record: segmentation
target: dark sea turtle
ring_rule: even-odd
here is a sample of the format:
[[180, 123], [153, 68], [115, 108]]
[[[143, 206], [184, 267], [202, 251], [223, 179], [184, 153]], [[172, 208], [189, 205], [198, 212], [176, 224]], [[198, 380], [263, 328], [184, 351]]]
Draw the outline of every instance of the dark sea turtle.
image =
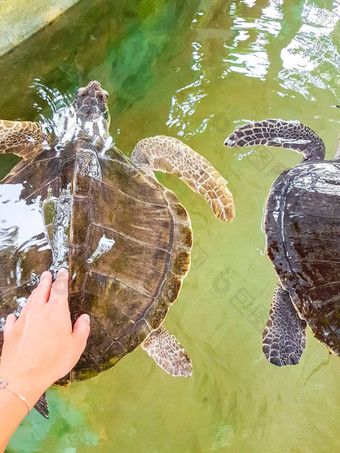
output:
[[[158, 136], [141, 140], [135, 147], [129, 160], [113, 145], [109, 132], [109, 117], [107, 105], [107, 95], [98, 82], [94, 81], [78, 91], [72, 106], [59, 114], [58, 123], [59, 137], [51, 144], [39, 123], [0, 121], [0, 153], [12, 153], [23, 158], [0, 184], [0, 328], [2, 332], [6, 316], [13, 312], [18, 315], [28, 296], [37, 285], [42, 272], [49, 268], [54, 275], [62, 267], [69, 268], [69, 305], [73, 321], [84, 312], [91, 315], [91, 332], [86, 349], [77, 365], [60, 384], [92, 377], [116, 364], [118, 360], [140, 345], [168, 373], [175, 376], [190, 376], [192, 371], [191, 362], [178, 340], [165, 329], [163, 322], [169, 308], [177, 299], [183, 279], [189, 268], [192, 232], [188, 214], [175, 195], [158, 182], [154, 174], [155, 170], [175, 174], [193, 190], [206, 198], [216, 216], [226, 222], [234, 217], [233, 199], [224, 179], [207, 160], [176, 138]], [[46, 409], [42, 400], [37, 409], [46, 416]], [[4, 337], [0, 331], [0, 349]]]
[[228, 147], [261, 145], [287, 148], [303, 154], [303, 161], [293, 168], [283, 171], [272, 186], [266, 203], [265, 230], [268, 255], [274, 266], [280, 282], [276, 287], [269, 318], [263, 334], [263, 351], [270, 362], [278, 366], [293, 365], [298, 363], [306, 345], [306, 322], [317, 339], [326, 345], [333, 354], [340, 356], [340, 162], [339, 157], [325, 161], [325, 145], [314, 131], [297, 121], [284, 121], [276, 119], [270, 119], [262, 121], [250, 123], [239, 128], [226, 139], [225, 143]]

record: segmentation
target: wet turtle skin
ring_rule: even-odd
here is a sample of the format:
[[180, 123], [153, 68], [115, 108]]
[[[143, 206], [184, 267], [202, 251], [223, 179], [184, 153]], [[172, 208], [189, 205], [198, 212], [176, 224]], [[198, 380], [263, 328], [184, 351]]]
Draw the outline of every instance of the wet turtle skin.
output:
[[225, 141], [227, 147], [263, 145], [290, 149], [303, 155], [303, 161], [293, 168], [283, 171], [273, 184], [266, 203], [265, 228], [268, 255], [279, 278], [279, 282], [275, 289], [268, 321], [263, 333], [262, 340], [263, 351], [267, 359], [276, 366], [297, 365], [306, 346], [306, 324], [310, 326], [316, 338], [327, 346], [330, 352], [340, 356], [340, 170], [339, 153], [331, 160], [325, 160], [325, 146], [321, 138], [311, 129], [298, 121], [291, 121], [272, 118], [266, 120], [251, 122], [236, 129]]
[[[192, 363], [181, 344], [162, 324], [169, 308], [177, 298], [184, 278], [189, 269], [192, 232], [188, 214], [175, 195], [157, 181], [153, 171], [162, 171], [177, 175], [194, 191], [205, 198], [217, 218], [229, 222], [234, 216], [233, 198], [227, 187], [227, 182], [207, 160], [178, 139], [164, 136], [149, 137], [141, 140], [135, 146], [129, 160], [113, 145], [109, 130], [108, 94], [96, 80], [78, 90], [72, 105], [59, 112], [53, 117], [57, 139], [51, 144], [52, 138], [47, 136], [39, 123], [0, 120], [0, 153], [12, 152], [23, 159], [0, 184], [0, 347], [3, 342], [2, 333], [6, 316], [13, 312], [18, 316], [31, 292], [37, 285], [42, 271], [49, 269], [55, 275], [61, 267], [69, 268], [69, 306], [73, 323], [83, 312], [91, 316], [91, 330], [86, 349], [74, 369], [58, 383], [63, 384], [92, 377], [116, 364], [120, 359], [140, 345], [164, 371], [173, 376], [189, 377], [192, 373]], [[45, 417], [49, 413], [45, 394], [35, 406]]]
[[327, 345], [331, 352], [340, 356], [340, 198], [340, 163], [335, 161], [315, 161], [313, 162], [304, 162], [291, 169], [284, 171], [274, 183], [269, 196], [266, 209], [265, 231], [267, 236], [267, 251], [283, 286], [288, 292], [301, 318], [306, 320], [317, 339]]
[[[51, 266], [56, 217], [63, 212], [59, 205], [56, 213], [56, 202], [65, 192], [64, 201], [66, 208], [71, 199], [72, 219], [68, 232], [69, 250], [66, 257], [70, 275], [69, 290], [69, 303], [73, 322], [81, 313], [89, 313], [91, 317], [91, 332], [86, 349], [79, 362], [69, 375], [58, 383], [63, 384], [69, 381], [89, 378], [112, 366], [121, 358], [136, 348], [152, 330], [160, 326], [170, 305], [177, 299], [183, 277], [188, 272], [192, 239], [192, 234], [187, 213], [174, 194], [167, 190], [152, 177], [134, 167], [117, 148], [112, 148], [104, 159], [99, 157], [102, 180], [82, 175], [80, 170], [82, 150], [88, 148], [88, 143], [79, 139], [63, 149], [63, 155], [58, 157], [54, 149], [40, 152], [30, 163], [21, 162], [15, 172], [3, 180], [2, 188], [18, 189], [18, 197], [11, 196], [9, 191], [1, 192], [0, 203], [12, 212], [14, 217], [21, 218], [19, 224], [2, 230], [0, 256], [0, 318], [4, 319], [9, 313], [17, 312], [19, 304], [27, 298], [38, 282], [38, 276]], [[102, 237], [111, 242], [111, 249], [99, 254], [95, 253]], [[25, 239], [25, 226], [35, 222], [34, 235]], [[26, 205], [26, 211], [22, 211], [19, 199]], [[4, 335], [0, 332], [0, 342], [2, 346]], [[43, 216], [32, 215], [43, 211]]]

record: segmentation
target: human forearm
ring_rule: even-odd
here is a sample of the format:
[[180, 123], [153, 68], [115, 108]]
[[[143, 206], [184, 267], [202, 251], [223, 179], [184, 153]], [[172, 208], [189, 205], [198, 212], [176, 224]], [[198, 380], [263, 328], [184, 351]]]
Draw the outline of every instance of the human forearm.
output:
[[0, 428], [0, 453], [4, 450], [11, 436], [22, 420], [29, 412], [30, 409], [34, 406], [41, 395], [46, 389], [39, 383], [39, 379], [32, 370], [24, 375], [18, 370], [17, 371], [8, 366], [3, 366], [0, 362]]
[[70, 371], [76, 363], [85, 347], [90, 328], [89, 323], [89, 317], [85, 314], [80, 316], [72, 328], [68, 303], [68, 273], [63, 270], [58, 273], [57, 280], [52, 284], [52, 275], [48, 272], [42, 275], [39, 285], [29, 298], [18, 319], [12, 314], [7, 317], [4, 330], [4, 341], [0, 366], [0, 378], [8, 383], [0, 381], [0, 426], [0, 452], [4, 450], [11, 436], [24, 417], [46, 390], [51, 385]]
[[16, 396], [6, 389], [2, 389], [0, 392], [0, 405], [1, 409], [0, 414], [0, 452], [2, 453], [5, 449], [12, 435], [22, 420], [28, 412], [27, 405]]

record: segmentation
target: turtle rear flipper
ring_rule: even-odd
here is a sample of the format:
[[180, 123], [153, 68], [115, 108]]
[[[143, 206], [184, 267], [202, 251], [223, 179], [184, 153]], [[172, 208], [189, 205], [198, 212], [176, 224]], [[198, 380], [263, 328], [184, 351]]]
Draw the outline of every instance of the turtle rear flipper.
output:
[[319, 136], [311, 129], [298, 121], [285, 121], [278, 119], [268, 119], [262, 121], [249, 123], [237, 129], [226, 139], [224, 144], [229, 147], [247, 147], [257, 145], [269, 146], [286, 148], [303, 154], [304, 160], [315, 159], [323, 160], [325, 156], [325, 145]]
[[154, 360], [158, 366], [159, 366], [170, 375], [175, 376], [190, 377], [192, 373], [192, 364], [184, 349], [177, 339], [166, 330], [162, 325], [160, 328], [152, 332], [141, 345], [141, 346]]
[[269, 318], [262, 337], [263, 345], [263, 351], [267, 359], [273, 364], [279, 366], [294, 365], [299, 363], [302, 354], [305, 348], [306, 342], [306, 322], [299, 317], [291, 301], [288, 291], [284, 290], [279, 283], [275, 290]]
[[47, 419], [49, 418], [49, 410], [48, 405], [46, 392], [44, 392], [37, 402], [34, 407], [41, 415]]
[[216, 217], [224, 221], [230, 221], [234, 218], [235, 210], [232, 195], [227, 187], [227, 182], [212, 165], [212, 164], [188, 146], [176, 138], [164, 136], [155, 136], [139, 141], [132, 152], [131, 161], [145, 170], [160, 171], [173, 174], [177, 176], [191, 188], [195, 192], [203, 196], [209, 204]]
[[26, 160], [33, 158], [42, 148], [44, 143], [48, 141], [48, 137], [44, 133], [40, 124], [35, 122], [24, 122], [0, 120], [0, 154], [9, 153], [14, 154]]

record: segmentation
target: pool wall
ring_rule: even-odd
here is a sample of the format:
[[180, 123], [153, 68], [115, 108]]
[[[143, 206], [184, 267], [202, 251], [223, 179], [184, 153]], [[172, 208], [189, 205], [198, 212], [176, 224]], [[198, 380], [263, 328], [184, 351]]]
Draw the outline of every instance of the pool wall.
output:
[[28, 2], [25, 0], [2, 0], [0, 3], [0, 55], [2, 55], [35, 33], [40, 29], [47, 25], [66, 10], [78, 2], [80, 0], [36, 0], [33, 2]]

